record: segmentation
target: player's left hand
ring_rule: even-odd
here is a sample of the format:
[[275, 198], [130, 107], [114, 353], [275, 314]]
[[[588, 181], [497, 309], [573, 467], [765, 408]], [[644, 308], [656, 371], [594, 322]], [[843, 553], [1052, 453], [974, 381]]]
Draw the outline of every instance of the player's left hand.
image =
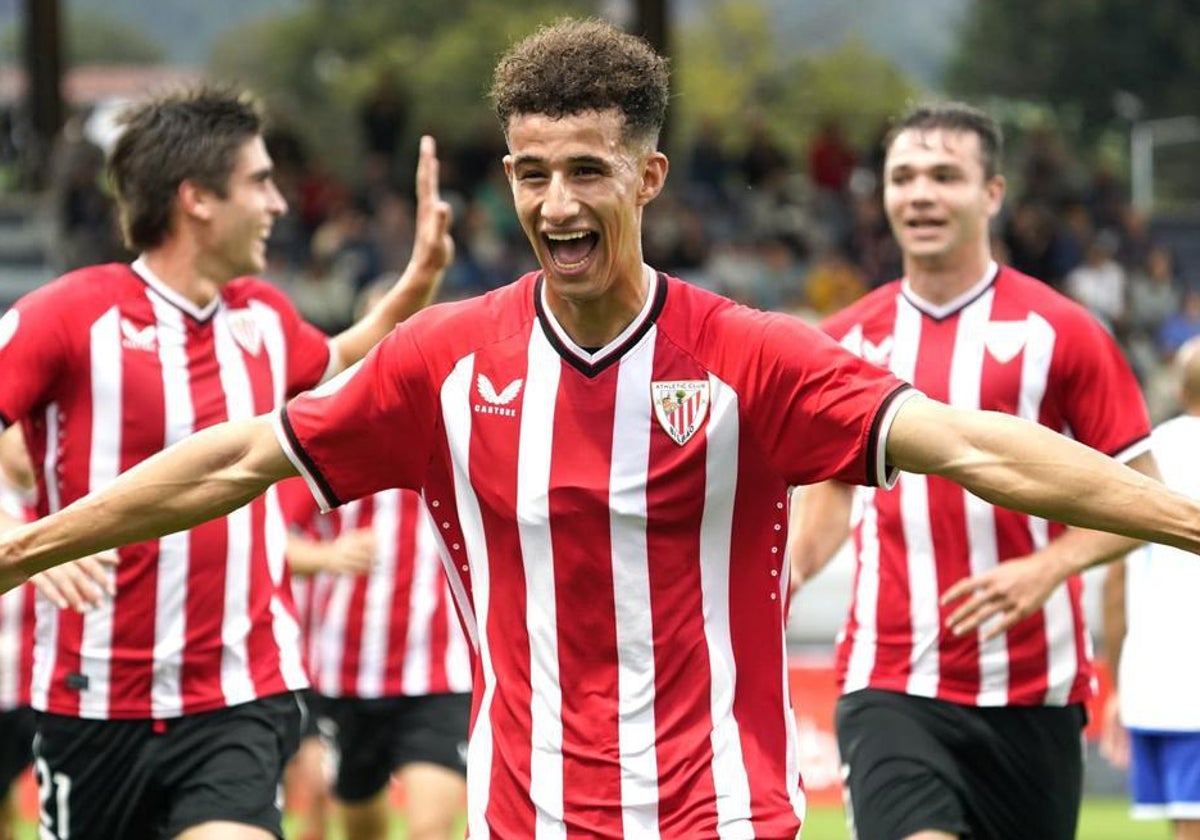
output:
[[416, 225], [411, 263], [418, 268], [421, 275], [438, 277], [453, 262], [455, 246], [450, 233], [452, 214], [450, 204], [441, 198], [439, 187], [439, 162], [437, 156], [435, 139], [431, 136], [427, 135], [421, 137], [416, 180], [417, 205], [416, 210]]
[[983, 640], [990, 640], [1005, 632], [1019, 621], [1039, 609], [1062, 579], [1057, 567], [1041, 554], [1037, 553], [1023, 558], [1009, 560], [984, 573], [960, 580], [949, 588], [941, 598], [941, 605], [946, 606], [963, 601], [947, 619], [947, 627], [954, 635], [964, 635], [975, 631], [986, 623], [991, 622], [983, 635]]
[[103, 552], [44, 570], [30, 578], [29, 582], [59, 609], [71, 608], [79, 612], [85, 612], [116, 593], [109, 569], [118, 563], [118, 556], [112, 552]]

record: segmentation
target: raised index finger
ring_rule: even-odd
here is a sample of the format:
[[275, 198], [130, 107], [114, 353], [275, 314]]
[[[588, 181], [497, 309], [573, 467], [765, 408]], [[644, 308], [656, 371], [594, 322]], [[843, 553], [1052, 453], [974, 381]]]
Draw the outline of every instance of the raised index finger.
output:
[[440, 202], [440, 196], [438, 180], [439, 176], [439, 163], [437, 156], [435, 139], [430, 135], [422, 135], [420, 142], [417, 175], [417, 195], [419, 205], [424, 204], [428, 206]]

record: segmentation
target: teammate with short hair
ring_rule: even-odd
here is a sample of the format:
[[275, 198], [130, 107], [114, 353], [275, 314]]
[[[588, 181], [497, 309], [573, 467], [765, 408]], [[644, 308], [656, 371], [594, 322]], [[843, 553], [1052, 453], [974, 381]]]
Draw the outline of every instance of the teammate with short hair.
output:
[[[1002, 507], [940, 476], [904, 473], [893, 488], [854, 488], [836, 481], [798, 491], [789, 546], [793, 580], [798, 587], [822, 568], [852, 531], [856, 565], [853, 601], [838, 647], [837, 668], [843, 694], [837, 705], [836, 725], [847, 790], [848, 814], [860, 838], [1074, 838], [1082, 787], [1080, 735], [1093, 682], [1090, 641], [1084, 621], [1078, 570], [1128, 551], [1132, 541], [1072, 528]], [[820, 325], [840, 345], [951, 406], [1010, 414], [1065, 434], [1150, 475], [1156, 474], [1148, 449], [1149, 419], [1136, 381], [1113, 338], [1084, 310], [1039, 281], [996, 263], [989, 248], [989, 224], [1004, 200], [1000, 128], [987, 114], [959, 102], [919, 107], [898, 121], [887, 140], [883, 177], [885, 209], [904, 258], [904, 277], [862, 298]], [[980, 624], [997, 611], [1001, 618], [981, 630]]]
[[[20, 422], [39, 477], [39, 514], [49, 514], [110, 485], [118, 476], [165, 447], [216, 423], [253, 417], [278, 408], [286, 396], [317, 384], [361, 358], [393, 325], [425, 305], [452, 253], [447, 207], [437, 196], [437, 163], [431, 138], [423, 139], [418, 170], [418, 221], [413, 257], [403, 276], [375, 310], [332, 340], [304, 322], [278, 289], [247, 274], [264, 270], [268, 235], [287, 205], [274, 184], [259, 105], [243, 92], [198, 85], [141, 101], [126, 111], [109, 163], [127, 243], [141, 255], [131, 264], [108, 264], [72, 272], [22, 298], [0, 321], [0, 428]], [[298, 739], [302, 714], [294, 693], [308, 684], [299, 655], [296, 618], [282, 589], [285, 535], [275, 493], [271, 490], [223, 518], [159, 540], [137, 537], [121, 542], [119, 566], [109, 572], [113, 595], [81, 616], [40, 601], [32, 703], [40, 712], [36, 745], [44, 835], [72, 840], [154, 838], [243, 840], [280, 836], [279, 776]]]
[[[1200, 568], [1172, 549], [1152, 544], [1107, 569], [1105, 608], [1105, 641], [1118, 689], [1105, 713], [1104, 751], [1122, 765], [1129, 764], [1134, 819], [1169, 819], [1174, 840], [1200, 840], [1200, 661], [1168, 655], [1171, 650], [1190, 649], [1200, 635], [1200, 612], [1196, 608], [1196, 596], [1200, 589]], [[1155, 427], [1150, 445], [1168, 486], [1200, 499], [1200, 339], [1193, 339], [1179, 348], [1174, 363], [1179, 371], [1182, 414]]]
[[471, 837], [749, 837], [794, 840], [804, 812], [783, 642], [787, 487], [830, 479], [889, 486], [899, 469], [950, 476], [978, 494], [1044, 515], [1200, 549], [1200, 505], [1051, 430], [1007, 416], [948, 408], [787, 315], [759, 313], [654, 270], [641, 260], [641, 215], [665, 185], [668, 162], [656, 146], [668, 99], [667, 64], [645, 42], [604, 22], [566, 19], [517, 42], [498, 64], [492, 95], [509, 145], [505, 161], [517, 213], [542, 268], [480, 298], [433, 306], [401, 325], [356, 368], [292, 401], [275, 415], [208, 428], [70, 509], [0, 537], [0, 588], [81, 552], [190, 525], [237, 507], [283, 477], [302, 473], [323, 508], [398, 486], [422, 492], [442, 543], [449, 582], [475, 654], [472, 732], [468, 749], [468, 825]]

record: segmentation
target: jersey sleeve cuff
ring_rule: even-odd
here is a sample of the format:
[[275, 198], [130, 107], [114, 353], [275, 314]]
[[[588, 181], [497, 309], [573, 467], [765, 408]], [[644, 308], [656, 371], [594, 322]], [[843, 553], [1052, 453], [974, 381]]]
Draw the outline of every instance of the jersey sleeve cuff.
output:
[[300, 445], [288, 418], [286, 405], [272, 415], [272, 425], [277, 439], [286, 456], [303, 478], [323, 513], [327, 513], [341, 504], [324, 478]]
[[920, 395], [920, 392], [908, 385], [902, 385], [893, 391], [885, 398], [876, 415], [871, 433], [868, 452], [868, 484], [887, 490], [892, 488], [898, 479], [900, 471], [886, 462], [886, 445], [891, 426], [900, 407], [912, 397]]
[[328, 381], [343, 369], [342, 361], [336, 344], [332, 339], [326, 342], [329, 358], [326, 368], [317, 384], [323, 384]]
[[[1147, 435], [1119, 449], [1112, 457], [1117, 461], [1123, 464], [1128, 464], [1129, 462], [1151, 450], [1152, 441], [1150, 436]], [[0, 416], [0, 420], [4, 419]]]

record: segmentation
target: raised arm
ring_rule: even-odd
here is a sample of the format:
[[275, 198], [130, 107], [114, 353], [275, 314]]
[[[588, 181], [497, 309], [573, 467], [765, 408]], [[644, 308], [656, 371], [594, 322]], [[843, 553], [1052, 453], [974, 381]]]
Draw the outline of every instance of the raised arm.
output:
[[1200, 552], [1200, 503], [1167, 489], [1159, 482], [1104, 455], [1041, 426], [1003, 414], [960, 410], [932, 400], [914, 397], [898, 409], [886, 443], [888, 463], [906, 471], [942, 475], [993, 504], [1072, 525], [1175, 546], [1191, 552]]
[[454, 246], [450, 233], [451, 213], [448, 203], [441, 199], [438, 187], [438, 162], [434, 140], [428, 135], [421, 138], [416, 181], [417, 194], [416, 223], [412, 255], [404, 272], [388, 292], [358, 321], [332, 340], [340, 366], [335, 365], [334, 374], [358, 361], [396, 325], [417, 312], [431, 301], [446, 269], [453, 260]]
[[180, 531], [233, 511], [260, 495], [270, 484], [297, 473], [276, 440], [269, 415], [246, 421], [221, 424], [198, 433], [152, 457], [122, 475], [102, 491], [86, 496], [59, 512], [0, 535], [0, 592], [12, 588], [42, 569], [100, 551]]

